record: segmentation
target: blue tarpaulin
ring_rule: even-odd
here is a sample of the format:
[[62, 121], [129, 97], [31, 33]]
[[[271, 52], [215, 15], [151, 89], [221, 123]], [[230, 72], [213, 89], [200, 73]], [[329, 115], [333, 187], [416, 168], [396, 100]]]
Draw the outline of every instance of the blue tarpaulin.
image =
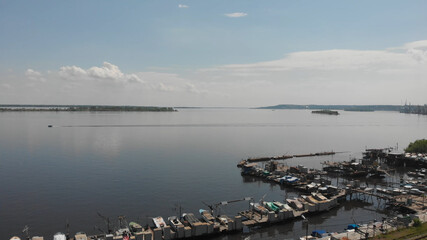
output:
[[359, 227], [359, 225], [355, 224], [349, 224], [347, 228], [348, 229], [358, 229]]
[[322, 237], [322, 234], [324, 234], [327, 232], [323, 230], [314, 230], [311, 235], [314, 237]]

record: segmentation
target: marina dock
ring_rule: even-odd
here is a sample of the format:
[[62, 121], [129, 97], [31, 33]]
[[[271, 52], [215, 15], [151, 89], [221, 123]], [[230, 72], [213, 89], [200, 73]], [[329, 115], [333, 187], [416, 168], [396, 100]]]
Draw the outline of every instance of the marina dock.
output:
[[[426, 214], [427, 204], [423, 190], [427, 189], [425, 179], [420, 170], [415, 176], [423, 176], [422, 180], [410, 186], [410, 182], [400, 183], [403, 187], [394, 189], [372, 188], [360, 185], [360, 180], [353, 179], [344, 187], [333, 186], [330, 181], [322, 177], [332, 172], [351, 173], [363, 170], [376, 176], [377, 172], [371, 171], [376, 165], [369, 159], [373, 156], [371, 152], [363, 164], [359, 164], [355, 161], [336, 163], [327, 163], [322, 170], [309, 169], [303, 166], [290, 167], [282, 165], [271, 159], [261, 167], [255, 162], [245, 161], [238, 164], [241, 169], [242, 176], [249, 176], [280, 185], [285, 188], [292, 189], [300, 193], [298, 197], [286, 199], [282, 201], [268, 201], [263, 198], [257, 202], [251, 197], [244, 198], [207, 205], [209, 210], [200, 209], [199, 214], [185, 213], [179, 216], [171, 216], [165, 221], [161, 216], [152, 218], [154, 225], [143, 227], [138, 223], [123, 224], [124, 218], [120, 218], [120, 226], [113, 229], [107, 222], [107, 230], [104, 234], [88, 235], [83, 232], [79, 232], [74, 235], [58, 233], [54, 236], [54, 240], [127, 240], [131, 239], [140, 240], [198, 239], [202, 239], [211, 236], [243, 232], [244, 228], [255, 228], [273, 225], [277, 223], [306, 219], [306, 216], [321, 214], [339, 206], [341, 201], [358, 199], [369, 202], [375, 198], [377, 203], [402, 213], [407, 213], [418, 216], [423, 221], [427, 220]], [[376, 236], [385, 230], [395, 229], [406, 221], [406, 216], [401, 219], [395, 220], [386, 219], [381, 222], [374, 222], [359, 226], [357, 229], [340, 233], [329, 234], [327, 238], [318, 237], [309, 239], [357, 239]], [[239, 212], [234, 216], [220, 215], [215, 210], [220, 206], [240, 201], [249, 201], [249, 208]], [[32, 240], [45, 240], [39, 236], [30, 237], [27, 229], [25, 239]], [[291, 157], [305, 157], [310, 155], [294, 155]], [[326, 155], [334, 153], [329, 153], [316, 153]], [[15, 236], [14, 240], [22, 239]], [[416, 189], [423, 187], [422, 190]]]
[[322, 152], [305, 154], [287, 155], [276, 156], [268, 157], [261, 157], [249, 158], [245, 160], [242, 160], [238, 165], [238, 166], [242, 166], [247, 163], [261, 162], [275, 160], [284, 160], [292, 158], [307, 157], [321, 156], [332, 155], [336, 154], [336, 152], [332, 151], [328, 152]]

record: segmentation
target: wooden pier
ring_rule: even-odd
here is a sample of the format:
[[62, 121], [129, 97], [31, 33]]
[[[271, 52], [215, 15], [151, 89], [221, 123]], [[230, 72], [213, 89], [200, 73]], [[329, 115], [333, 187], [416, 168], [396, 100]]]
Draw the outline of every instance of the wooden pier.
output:
[[260, 162], [274, 160], [284, 160], [292, 158], [307, 157], [321, 156], [332, 155], [336, 154], [336, 152], [331, 151], [329, 152], [323, 152], [304, 154], [290, 155], [286, 155], [267, 157], [249, 158], [243, 161], [250, 163], [256, 162]]

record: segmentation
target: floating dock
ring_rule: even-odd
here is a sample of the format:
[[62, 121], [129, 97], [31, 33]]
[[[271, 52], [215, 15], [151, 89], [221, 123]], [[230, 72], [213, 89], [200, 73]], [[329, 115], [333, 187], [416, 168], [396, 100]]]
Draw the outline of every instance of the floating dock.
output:
[[[354, 184], [341, 189], [324, 182], [321, 178], [308, 180], [307, 175], [322, 175], [320, 171], [309, 170], [303, 166], [283, 168], [273, 161], [269, 162], [262, 168], [258, 167], [256, 163], [251, 163], [246, 160], [240, 165], [243, 174], [254, 176], [303, 192], [298, 198], [288, 199], [283, 202], [276, 201], [266, 202], [262, 199], [259, 203], [255, 203], [252, 197], [229, 201], [225, 201], [215, 204], [209, 205], [210, 211], [206, 210], [200, 211], [200, 216], [188, 213], [178, 217], [171, 217], [165, 222], [162, 217], [154, 218], [157, 227], [144, 227], [132, 221], [128, 226], [120, 226], [119, 230], [97, 235], [88, 235], [82, 232], [72, 235], [59, 233], [54, 236], [54, 240], [122, 240], [127, 240], [131, 239], [140, 240], [200, 239], [216, 235], [242, 232], [244, 227], [252, 228], [272, 225], [281, 222], [292, 221], [303, 218], [305, 215], [320, 214], [338, 206], [340, 200], [345, 200], [350, 195], [350, 200], [354, 197], [366, 200], [373, 197], [383, 201], [387, 204], [403, 211], [425, 215], [427, 204], [423, 195], [417, 196], [410, 194], [391, 195], [379, 188], [359, 187], [360, 181], [352, 181]], [[239, 212], [236, 216], [218, 215], [213, 214], [216, 207], [239, 201], [249, 201], [251, 207], [247, 210]], [[292, 155], [292, 157], [300, 157], [336, 154], [333, 152], [327, 152], [305, 155]], [[28, 231], [25, 239], [34, 240], [45, 240], [41, 236], [28, 237]], [[371, 233], [367, 228], [365, 234], [376, 234], [375, 230]], [[14, 236], [14, 240], [21, 239]]]
[[247, 163], [261, 162], [275, 160], [284, 160], [292, 158], [306, 157], [323, 156], [330, 155], [334, 155], [337, 153], [333, 151], [328, 151], [330, 152], [322, 152], [305, 154], [287, 155], [275, 156], [269, 157], [265, 157], [249, 158], [245, 160], [242, 160], [238, 165], [238, 166], [242, 166]]

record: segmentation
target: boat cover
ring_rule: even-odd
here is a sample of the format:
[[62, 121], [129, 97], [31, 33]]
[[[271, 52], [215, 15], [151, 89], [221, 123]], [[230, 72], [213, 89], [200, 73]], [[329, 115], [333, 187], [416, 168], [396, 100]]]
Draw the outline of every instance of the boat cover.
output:
[[313, 230], [311, 235], [314, 237], [323, 237], [321, 236], [327, 232], [323, 230]]

